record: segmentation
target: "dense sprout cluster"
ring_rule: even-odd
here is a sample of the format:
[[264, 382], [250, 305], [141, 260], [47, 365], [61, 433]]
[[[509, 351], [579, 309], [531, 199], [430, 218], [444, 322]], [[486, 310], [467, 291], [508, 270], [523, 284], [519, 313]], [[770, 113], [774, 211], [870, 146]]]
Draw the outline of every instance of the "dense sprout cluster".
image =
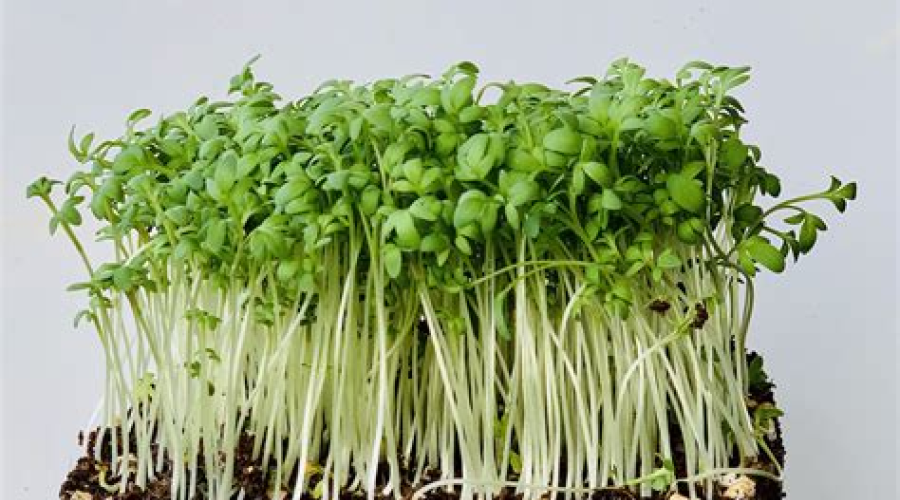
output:
[[[748, 69], [689, 63], [670, 80], [648, 78], [639, 65], [619, 59], [602, 78], [576, 77], [569, 92], [534, 83], [491, 83], [479, 87], [474, 64], [458, 63], [436, 79], [416, 75], [363, 85], [331, 80], [300, 100], [286, 101], [253, 76], [250, 65], [231, 80], [229, 101], [203, 99], [144, 128], [149, 110], [132, 113], [123, 137], [95, 144], [93, 134], [69, 141], [72, 154], [85, 166], [64, 183], [66, 198], [58, 205], [52, 193], [55, 182], [42, 177], [28, 189], [52, 210], [51, 230], [62, 228], [77, 246], [91, 278], [72, 287], [88, 289], [93, 302], [81, 315], [94, 323], [109, 357], [108, 420], [128, 414], [126, 431], [146, 437], [155, 424], [167, 432], [161, 452], [184, 457], [187, 471], [199, 456], [226, 451], [248, 420], [258, 439], [256, 452], [279, 463], [272, 490], [283, 487], [297, 465], [317, 460], [326, 468], [320, 488], [336, 496], [349, 479], [364, 477], [363, 489], [374, 495], [378, 463], [390, 465], [390, 488], [399, 495], [399, 460], [418, 461], [418, 472], [435, 465], [450, 474], [462, 466], [464, 495], [496, 490], [512, 472], [529, 495], [542, 493], [534, 485], [600, 488], [609, 485], [669, 488], [675, 479], [670, 467], [656, 470], [658, 456], [671, 465], [670, 418], [683, 428], [689, 474], [706, 480], [730, 466], [734, 451], [748, 460], [758, 454], [758, 426], [744, 402], [748, 378], [744, 344], [752, 303], [752, 279], [759, 266], [781, 273], [787, 259], [809, 252], [826, 223], [800, 204], [825, 199], [842, 211], [856, 189], [835, 179], [825, 191], [761, 207], [759, 196], [780, 196], [779, 179], [760, 165], [760, 149], [742, 140], [743, 108], [730, 92], [748, 79]], [[113, 243], [116, 259], [94, 268], [74, 230], [87, 209], [100, 224], [99, 238]], [[227, 468], [207, 493], [220, 499], [231, 495], [231, 471]], [[135, 482], [154, 474], [144, 438]], [[373, 425], [347, 426], [340, 412], [377, 416]], [[175, 486], [185, 498], [195, 487], [189, 471]], [[206, 398], [208, 410], [182, 408], [191, 397]], [[342, 396], [352, 389], [372, 400], [360, 405]], [[559, 477], [560, 455], [567, 454], [568, 476]], [[694, 341], [689, 332], [706, 328], [708, 334]], [[350, 360], [373, 371], [343, 367]], [[302, 473], [294, 498], [305, 489]], [[773, 215], [789, 214], [775, 226]]]
[[[136, 123], [151, 113], [143, 109], [131, 115], [126, 136], [91, 148], [92, 136], [71, 147], [76, 157], [91, 167], [72, 176], [59, 220], [78, 223], [77, 206], [83, 201], [105, 226], [99, 235], [115, 241], [129, 234], [139, 234], [142, 247], [132, 263], [117, 262], [101, 267], [93, 285], [121, 289], [149, 284], [142, 269], [154, 262], [188, 262], [203, 269], [204, 275], [231, 282], [265, 274], [266, 285], [283, 287], [282, 297], [294, 297], [300, 289], [310, 289], [323, 263], [321, 249], [336, 240], [350, 240], [350, 232], [369, 238], [360, 258], [382, 261], [391, 278], [408, 281], [415, 269], [425, 269], [436, 285], [462, 286], [473, 276], [461, 271], [477, 269], [489, 251], [512, 255], [527, 240], [530, 259], [542, 261], [569, 254], [590, 264], [597, 289], [616, 292], [610, 300], [628, 300], [622, 277], [651, 275], [658, 281], [666, 269], [680, 267], [679, 247], [708, 244], [724, 216], [733, 221], [730, 233], [743, 269], [752, 275], [756, 262], [781, 272], [785, 254], [807, 252], [825, 223], [806, 211], [790, 221], [801, 227], [799, 235], [771, 231], [768, 237], [782, 243], [778, 252], [766, 238], [762, 209], [754, 203], [757, 194], [779, 195], [779, 179], [759, 165], [760, 150], [741, 141], [742, 107], [728, 92], [748, 79], [747, 68], [715, 68], [703, 63], [688, 64], [673, 82], [646, 78], [642, 67], [620, 59], [602, 79], [578, 78], [575, 92], [555, 90], [539, 84], [492, 84], [477, 89], [477, 68], [469, 62], [456, 65], [435, 81], [419, 76], [383, 80], [361, 87], [342, 80], [325, 83], [308, 97], [281, 105], [270, 84], [255, 81], [249, 66], [230, 82], [235, 101], [213, 102], [203, 97], [188, 110], [160, 119], [156, 126], [136, 130]], [[854, 186], [836, 183], [823, 195], [843, 208], [844, 199], [852, 198]], [[730, 257], [721, 251], [713, 255], [721, 265]]]

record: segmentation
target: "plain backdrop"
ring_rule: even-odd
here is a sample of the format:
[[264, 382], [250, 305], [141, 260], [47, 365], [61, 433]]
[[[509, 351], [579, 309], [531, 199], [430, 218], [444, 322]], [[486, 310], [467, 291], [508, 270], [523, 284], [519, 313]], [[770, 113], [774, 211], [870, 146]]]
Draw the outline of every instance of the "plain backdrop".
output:
[[897, 470], [896, 173], [896, 96], [897, 16], [892, 1], [828, 2], [809, 0], [611, 2], [597, 1], [434, 1], [302, 2], [301, 1], [6, 1], [2, 30], [2, 218], [2, 444], [2, 500], [45, 500], [55, 498], [61, 481], [78, 454], [75, 435], [88, 422], [100, 392], [103, 368], [98, 343], [88, 329], [74, 329], [71, 322], [83, 299], [63, 288], [82, 277], [76, 255], [61, 237], [50, 238], [44, 208], [23, 198], [25, 184], [42, 173], [65, 178], [73, 167], [64, 142], [71, 125], [107, 138], [120, 134], [126, 114], [140, 106], [167, 113], [186, 106], [201, 94], [222, 97], [229, 78], [254, 54], [263, 54], [255, 70], [285, 97], [297, 97], [327, 78], [371, 79], [420, 72], [436, 74], [459, 59], [478, 62], [486, 79], [536, 80], [560, 86], [570, 77], [603, 72], [610, 61], [625, 55], [646, 66], [653, 76], [671, 76], [682, 63], [696, 59], [755, 68], [752, 81], [738, 92], [750, 119], [746, 135], [763, 148], [765, 164], [783, 177], [785, 193], [803, 193], [825, 187], [828, 173], [859, 181], [859, 198], [842, 217], [823, 206], [831, 225], [815, 252], [780, 276], [761, 276], [751, 344], [765, 354], [785, 416], [788, 499], [894, 499]]

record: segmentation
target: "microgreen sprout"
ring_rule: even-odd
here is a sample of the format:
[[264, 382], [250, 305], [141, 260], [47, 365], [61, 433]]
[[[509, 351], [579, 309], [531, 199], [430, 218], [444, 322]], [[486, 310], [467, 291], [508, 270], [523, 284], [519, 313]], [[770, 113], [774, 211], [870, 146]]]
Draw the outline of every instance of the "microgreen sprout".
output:
[[[643, 68], [625, 59], [614, 62], [604, 76], [576, 78], [570, 91], [533, 83], [478, 84], [478, 68], [470, 63], [455, 64], [437, 79], [417, 75], [360, 85], [333, 79], [297, 101], [285, 101], [247, 67], [230, 81], [229, 100], [198, 99], [190, 108], [147, 122], [152, 112], [141, 109], [128, 117], [123, 137], [97, 143], [93, 134], [68, 140], [80, 168], [66, 183], [42, 178], [27, 189], [51, 210], [50, 231], [63, 230], [84, 262], [88, 278], [71, 288], [88, 293], [88, 307], [78, 315], [96, 330], [106, 356], [105, 420], [124, 434], [108, 433], [115, 457], [137, 457], [132, 473], [112, 476], [143, 487], [167, 457], [174, 462], [172, 498], [193, 498], [198, 492], [198, 466], [204, 466], [207, 497], [223, 500], [234, 494], [234, 449], [242, 431], [252, 434], [257, 458], [277, 466], [267, 472], [273, 491], [335, 499], [346, 488], [401, 497], [402, 473], [423, 486], [428, 469], [440, 471], [435, 485], [460, 487], [464, 499], [514, 487], [529, 497], [627, 487], [644, 496], [686, 481], [692, 497], [712, 494], [717, 477], [735, 471], [747, 473], [780, 411], [770, 406], [747, 407], [748, 389], [765, 382], [760, 363], [748, 364], [745, 346], [754, 300], [753, 279], [762, 268], [777, 273], [813, 248], [827, 224], [809, 206], [823, 200], [843, 211], [856, 194], [855, 184], [835, 180], [819, 193], [779, 201], [779, 178], [761, 165], [761, 151], [741, 138], [744, 110], [731, 91], [748, 79], [750, 70], [690, 62], [670, 80], [648, 78]], [[75, 232], [85, 213], [96, 219], [98, 240], [111, 244], [115, 259], [95, 266]], [[679, 460], [687, 476], [676, 477], [673, 461]]]

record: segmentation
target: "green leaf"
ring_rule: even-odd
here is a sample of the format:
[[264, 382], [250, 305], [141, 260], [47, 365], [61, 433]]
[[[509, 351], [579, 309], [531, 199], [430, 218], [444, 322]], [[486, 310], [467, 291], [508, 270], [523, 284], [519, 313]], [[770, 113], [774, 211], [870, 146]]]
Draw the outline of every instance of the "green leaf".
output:
[[522, 465], [522, 460], [518, 453], [510, 450], [509, 458], [510, 468], [517, 474], [521, 473], [523, 464]]
[[550, 131], [543, 139], [543, 144], [546, 149], [562, 154], [572, 156], [579, 154], [582, 146], [582, 138], [579, 133], [569, 128], [565, 127]]
[[857, 182], [851, 182], [846, 184], [839, 189], [836, 194], [846, 200], [855, 200], [857, 195]]
[[460, 251], [466, 255], [472, 255], [472, 250], [470, 244], [464, 236], [457, 236], [455, 239], [455, 245]]
[[222, 137], [218, 137], [213, 139], [205, 141], [201, 144], [198, 154], [198, 157], [202, 159], [212, 159], [219, 155], [223, 150], [226, 143], [226, 139]]
[[625, 276], [630, 277], [637, 275], [640, 271], [646, 267], [645, 262], [641, 261], [634, 261], [625, 272]]
[[603, 189], [601, 196], [601, 205], [604, 209], [612, 211], [620, 210], [623, 206], [622, 202], [618, 195], [611, 189]]
[[371, 216], [376, 213], [379, 204], [381, 200], [381, 190], [374, 186], [367, 186], [363, 191], [360, 200], [360, 209], [363, 214]]
[[649, 133], [660, 139], [666, 140], [676, 137], [677, 125], [675, 121], [657, 113], [649, 117], [646, 121], [646, 128]]
[[768, 402], [763, 402], [756, 407], [753, 412], [753, 416], [755, 431], [761, 435], [767, 434], [775, 429], [775, 420], [784, 416], [784, 412], [773, 404]]
[[832, 177], [832, 183], [826, 196], [835, 206], [839, 212], [843, 213], [846, 209], [847, 201], [856, 199], [857, 187], [856, 182], [852, 182], [845, 185], [841, 185], [841, 181], [836, 178]]
[[70, 285], [66, 287], [66, 291], [70, 291], [89, 290], [94, 289], [97, 285], [93, 282], [81, 282], [75, 283]]
[[541, 165], [537, 158], [530, 152], [521, 148], [516, 148], [510, 150], [507, 154], [506, 162], [505, 162], [508, 167], [518, 171], [531, 172], [538, 171], [541, 167]]
[[798, 240], [800, 252], [805, 254], [811, 250], [817, 239], [817, 230], [814, 224], [808, 221], [804, 221], [801, 227]]
[[97, 319], [95, 314], [89, 310], [85, 309], [78, 312], [75, 316], [73, 320], [73, 325], [76, 329], [80, 324], [83, 319], [84, 320], [95, 322]]
[[295, 260], [283, 261], [278, 264], [276, 274], [277, 278], [282, 281], [287, 282], [295, 278], [299, 274], [300, 268], [300, 262]]
[[190, 219], [191, 215], [191, 211], [187, 207], [183, 206], [175, 206], [165, 211], [166, 218], [173, 222], [175, 224], [179, 226], [187, 224]]
[[[152, 114], [152, 111], [148, 109], [137, 109], [130, 114], [127, 119], [127, 124], [132, 125], [148, 117]], [[83, 150], [86, 148], [82, 148]]]
[[461, 61], [454, 66], [455, 69], [465, 74], [473, 76], [477, 76], [480, 70], [477, 65], [470, 61]]
[[74, 135], [75, 133], [75, 128], [73, 125], [70, 129], [67, 140], [67, 143], [70, 154], [79, 162], [83, 162], [86, 160], [86, 156], [84, 152], [80, 150], [78, 145], [76, 144]]
[[232, 160], [224, 159], [218, 163], [218, 165], [215, 171], [214, 177], [218, 190], [223, 194], [230, 192], [236, 181], [236, 162]]
[[535, 181], [528, 179], [521, 179], [514, 184], [509, 190], [507, 198], [507, 202], [513, 206], [517, 207], [537, 199], [540, 189], [538, 185]]
[[764, 403], [759, 405], [754, 413], [755, 418], [759, 421], [763, 422], [784, 416], [784, 412], [770, 403]]
[[475, 88], [476, 80], [474, 76], [467, 76], [460, 79], [451, 85], [444, 87], [441, 94], [441, 103], [446, 112], [455, 115], [462, 109], [472, 102], [472, 90]]
[[748, 385], [751, 389], [758, 390], [765, 390], [769, 384], [769, 380], [764, 368], [764, 361], [762, 357], [757, 354], [748, 364]]
[[310, 495], [313, 499], [317, 500], [321, 498], [324, 494], [327, 484], [324, 478], [317, 482]]
[[210, 252], [215, 254], [221, 250], [225, 240], [226, 234], [226, 223], [222, 220], [214, 220], [209, 223], [207, 227], [206, 237], [203, 244], [204, 248]]
[[409, 250], [418, 248], [420, 244], [421, 240], [412, 215], [408, 210], [398, 210], [391, 215], [390, 219], [390, 223], [395, 231], [397, 236], [396, 241], [401, 248]]
[[799, 224], [805, 221], [807, 214], [804, 212], [799, 212], [784, 219], [785, 222], [791, 224]]
[[303, 178], [297, 178], [284, 184], [275, 191], [274, 198], [273, 200], [277, 206], [283, 207], [292, 201], [300, 197], [303, 192], [310, 188], [310, 185], [307, 179]]
[[421, 107], [430, 106], [436, 106], [440, 105], [440, 92], [437, 88], [422, 88], [417, 91], [412, 99], [411, 98], [410, 104]]
[[54, 185], [62, 183], [60, 181], [52, 180], [46, 177], [42, 176], [27, 186], [26, 193], [27, 198], [39, 197], [44, 198], [48, 197], [51, 193]]
[[391, 278], [397, 278], [400, 274], [402, 263], [402, 252], [396, 245], [388, 244], [382, 248], [382, 257], [384, 262], [385, 270]]
[[745, 203], [736, 208], [733, 214], [735, 220], [742, 222], [746, 224], [751, 224], [757, 222], [762, 217], [763, 211], [761, 208], [750, 203]]
[[484, 210], [483, 215], [480, 221], [483, 234], [487, 235], [492, 233], [497, 225], [499, 206], [497, 203], [487, 202], [484, 206]]
[[679, 239], [683, 242], [689, 244], [695, 244], [699, 242], [703, 233], [703, 224], [701, 220], [697, 218], [693, 218], [677, 223], [676, 232]]
[[702, 186], [700, 182], [677, 173], [669, 174], [667, 181], [667, 188], [671, 197], [679, 207], [692, 213], [698, 214], [702, 211], [705, 204], [705, 197]]
[[776, 176], [772, 174], [765, 174], [761, 186], [761, 192], [770, 196], [775, 197], [780, 196], [781, 188], [780, 179]]
[[388, 131], [392, 129], [394, 121], [390, 113], [390, 104], [380, 104], [368, 109], [364, 112], [364, 118], [372, 124], [378, 129]]
[[743, 246], [750, 258], [755, 262], [761, 264], [773, 272], [779, 273], [783, 271], [785, 267], [785, 258], [781, 251], [772, 245], [765, 239], [759, 236], [754, 236], [744, 242]]
[[80, 149], [86, 160], [90, 152], [90, 149], [95, 136], [94, 133], [90, 133], [81, 138], [79, 145]]
[[504, 205], [504, 214], [509, 225], [514, 229], [518, 229], [520, 225], [521, 221], [519, 213], [516, 207], [510, 204]]
[[120, 266], [113, 271], [112, 278], [115, 288], [121, 291], [129, 291], [135, 286], [135, 273], [128, 267], [124, 266]]
[[742, 143], [738, 138], [730, 138], [723, 143], [720, 147], [720, 160], [727, 168], [737, 168], [743, 165], [747, 158], [749, 151], [748, 147]]
[[459, 114], [459, 121], [462, 123], [469, 123], [474, 122], [481, 119], [485, 113], [485, 108], [477, 105], [471, 105], [462, 109]]
[[139, 168], [146, 162], [144, 151], [140, 146], [131, 145], [124, 148], [114, 159], [112, 167], [114, 172], [119, 173], [126, 173]]
[[682, 264], [681, 259], [675, 254], [673, 250], [669, 249], [666, 249], [662, 252], [661, 252], [657, 259], [657, 266], [664, 269], [670, 269], [679, 268]]
[[523, 225], [523, 231], [529, 238], [533, 239], [537, 237], [541, 229], [541, 218], [538, 214], [528, 213], [525, 218]]
[[602, 81], [593, 86], [589, 99], [589, 113], [592, 118], [602, 123], [607, 121], [609, 114], [609, 110], [613, 97], [610, 91]]
[[586, 178], [582, 164], [576, 164], [573, 169], [571, 182], [569, 188], [569, 195], [576, 197], [582, 194], [585, 189], [585, 180]]
[[607, 165], [597, 162], [587, 162], [582, 165], [585, 174], [602, 187], [607, 188], [612, 187], [614, 180], [611, 171]]
[[343, 191], [349, 187], [349, 183], [351, 172], [346, 170], [335, 171], [324, 176], [324, 181], [322, 184], [322, 189], [330, 191]]
[[650, 475], [649, 484], [654, 491], [664, 491], [668, 489], [675, 483], [676, 479], [674, 464], [671, 460], [665, 460], [662, 468], [657, 469]]
[[624, 131], [637, 130], [643, 128], [644, 124], [644, 120], [638, 117], [633, 116], [629, 116], [624, 119], [621, 123], [619, 129], [620, 131]]
[[475, 222], [480, 222], [488, 201], [487, 195], [478, 190], [469, 190], [462, 195], [459, 199], [453, 217], [453, 224], [458, 229]]
[[618, 280], [612, 287], [609, 292], [616, 298], [629, 304], [633, 301], [632, 289], [628, 284], [628, 280]]
[[469, 138], [459, 149], [457, 157], [458, 164], [457, 169], [457, 177], [461, 180], [467, 180], [472, 181], [485, 179], [490, 172], [505, 156], [502, 142], [499, 138], [486, 134], [476, 134]]
[[415, 158], [405, 162], [401, 165], [401, 169], [405, 177], [415, 185], [419, 185], [421, 182], [424, 170], [421, 158]]
[[420, 249], [422, 252], [437, 253], [446, 250], [450, 245], [449, 238], [443, 234], [430, 234], [422, 238]]
[[426, 196], [428, 197], [419, 198], [410, 205], [409, 211], [415, 218], [430, 221], [436, 221], [439, 217], [442, 210], [442, 206], [441, 202], [432, 196]]
[[71, 226], [79, 226], [82, 222], [82, 217], [80, 213], [77, 209], [77, 205], [84, 199], [81, 197], [74, 197], [66, 200], [63, 203], [59, 208], [57, 216], [59, 222], [67, 224]]

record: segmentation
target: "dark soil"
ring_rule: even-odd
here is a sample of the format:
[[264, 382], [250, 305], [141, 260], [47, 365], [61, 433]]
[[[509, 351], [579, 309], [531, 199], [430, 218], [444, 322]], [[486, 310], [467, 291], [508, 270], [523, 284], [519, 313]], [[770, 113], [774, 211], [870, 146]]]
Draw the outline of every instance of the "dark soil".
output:
[[[98, 433], [95, 429], [89, 434], [85, 448], [85, 456], [81, 457], [62, 485], [60, 492], [60, 500], [169, 500], [171, 473], [169, 462], [165, 464], [162, 471], [141, 490], [131, 484], [125, 492], [112, 493], [101, 485], [101, 477], [108, 484], [115, 484], [119, 478], [110, 474], [111, 446], [104, 446], [98, 459], [93, 458]], [[266, 468], [259, 460], [252, 457], [253, 437], [245, 433], [240, 438], [235, 454], [235, 485], [244, 489], [244, 500], [272, 500], [266, 494], [267, 483]], [[754, 478], [756, 485], [756, 495], [754, 500], [781, 500], [784, 496], [781, 483], [763, 478]], [[603, 490], [584, 497], [590, 500], [665, 500], [668, 496], [655, 496], [650, 499], [640, 499], [632, 493], [624, 490]], [[756, 403], [774, 403], [772, 390], [774, 386], [767, 382], [751, 389], [750, 399]], [[776, 438], [766, 442], [780, 463], [784, 463], [785, 452], [782, 441], [780, 426], [776, 423]], [[459, 497], [458, 490], [454, 492], [436, 489], [425, 495], [426, 500], [454, 500]], [[675, 441], [676, 472], [679, 477], [685, 476], [683, 466], [677, 459], [679, 454], [683, 453], [683, 445]], [[506, 489], [497, 500], [519, 500], [522, 496], [514, 494], [513, 489]], [[366, 497], [361, 493], [346, 491], [340, 500], [361, 500]], [[774, 472], [774, 467], [763, 454], [757, 467]], [[198, 491], [205, 491], [205, 475], [201, 466], [198, 470]], [[408, 480], [403, 486], [404, 497], [410, 499], [414, 490]], [[83, 435], [79, 434], [79, 445], [85, 445]], [[437, 474], [426, 478], [426, 482], [437, 479]], [[207, 497], [201, 493], [196, 500], [202, 500]], [[304, 495], [304, 500], [312, 500], [308, 495]], [[681, 494], [688, 496], [685, 489]], [[381, 476], [386, 478], [386, 471]], [[108, 438], [103, 441], [109, 443]]]

